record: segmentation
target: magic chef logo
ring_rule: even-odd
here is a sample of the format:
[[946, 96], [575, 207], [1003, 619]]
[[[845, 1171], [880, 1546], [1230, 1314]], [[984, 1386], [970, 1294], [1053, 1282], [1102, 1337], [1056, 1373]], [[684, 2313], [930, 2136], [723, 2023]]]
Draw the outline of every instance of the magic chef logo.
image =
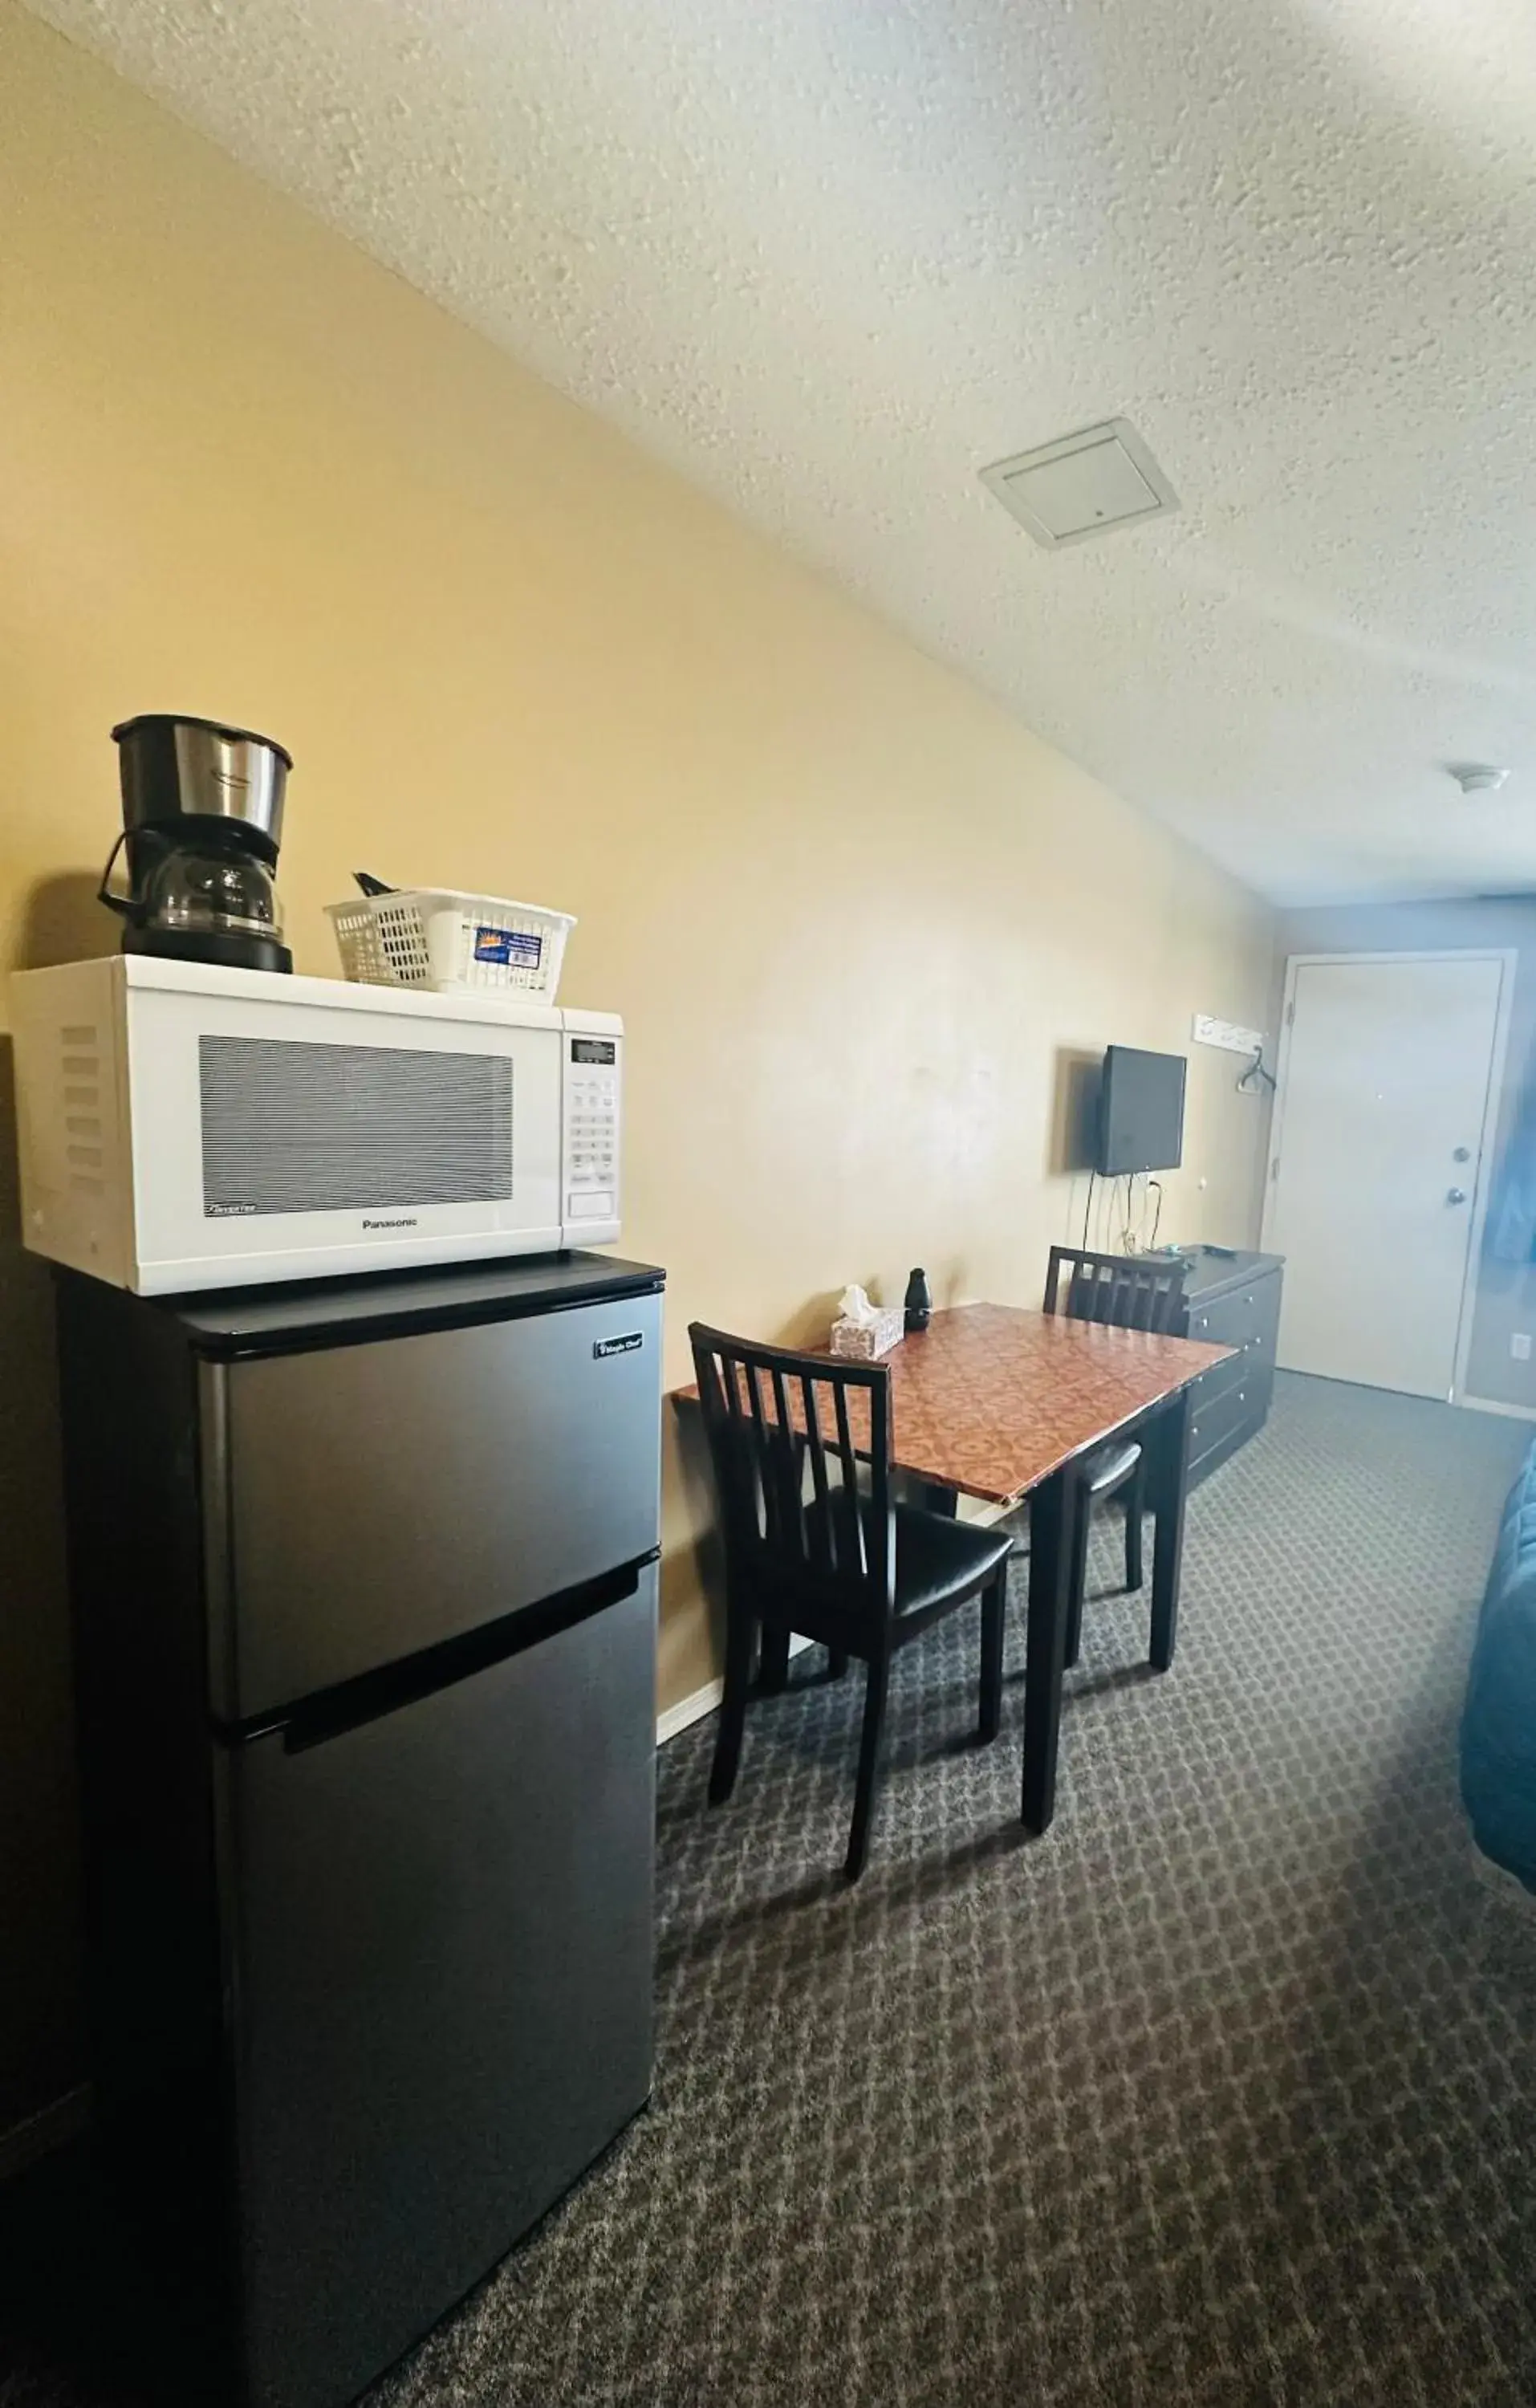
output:
[[365, 1232], [415, 1227], [419, 1225], [418, 1216], [408, 1216], [399, 1218], [379, 1219], [363, 1218], [362, 1226]]

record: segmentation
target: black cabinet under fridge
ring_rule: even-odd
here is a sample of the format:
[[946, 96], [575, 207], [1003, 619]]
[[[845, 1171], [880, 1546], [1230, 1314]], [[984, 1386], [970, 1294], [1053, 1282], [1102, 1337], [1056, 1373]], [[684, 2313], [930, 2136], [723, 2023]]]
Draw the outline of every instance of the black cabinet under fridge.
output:
[[154, 1302], [65, 1274], [59, 1298], [98, 2124], [123, 2188], [214, 2302], [207, 2397], [264, 2408], [338, 2408], [427, 2329], [539, 2218], [644, 2102], [650, 2085], [661, 1274], [646, 1268], [581, 1257]]

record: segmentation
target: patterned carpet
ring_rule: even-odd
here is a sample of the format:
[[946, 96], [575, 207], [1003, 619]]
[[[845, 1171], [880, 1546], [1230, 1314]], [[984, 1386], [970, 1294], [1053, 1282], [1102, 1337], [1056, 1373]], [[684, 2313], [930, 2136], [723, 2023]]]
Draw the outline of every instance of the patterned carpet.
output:
[[[1130, 2408], [1187, 2401], [1207, 2408], [1525, 2408], [1536, 2396], [1536, 1966], [1472, 1877], [1454, 1788], [1454, 1734], [1471, 1629], [1501, 1498], [1529, 1433], [1516, 1424], [1322, 1383], [1282, 1379], [1270, 1428], [1192, 1501], [1178, 1663], [1166, 1679], [1144, 1673], [1144, 1608], [1112, 1597], [1089, 1610], [1084, 1664], [1069, 1680], [1057, 1824], [1029, 1842], [1016, 1826], [1022, 1680], [1012, 1678], [1003, 1739], [973, 1749], [975, 1618], [964, 1614], [900, 1659], [894, 1690], [891, 1770], [868, 1874], [853, 1892], [833, 1876], [845, 1842], [859, 1689], [824, 1682], [808, 1656], [789, 1696], [754, 1708], [736, 1799], [713, 1813], [702, 1802], [712, 1723], [676, 1740], [661, 1757], [660, 2052], [653, 2105], [538, 2236], [369, 2398], [370, 2408]], [[33, 2372], [0, 2401], [67, 2408], [88, 2396]], [[1106, 1517], [1092, 1584], [1113, 1582], [1119, 1526]]]

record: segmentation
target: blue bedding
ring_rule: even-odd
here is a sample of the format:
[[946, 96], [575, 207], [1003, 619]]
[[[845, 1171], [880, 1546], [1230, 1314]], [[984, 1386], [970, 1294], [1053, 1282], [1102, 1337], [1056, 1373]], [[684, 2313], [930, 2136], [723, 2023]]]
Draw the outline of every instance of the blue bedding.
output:
[[1461, 1791], [1478, 1846], [1536, 1893], [1536, 1449], [1534, 1445], [1507, 1500], [1482, 1609], [1461, 1727], [1460, 1742]]

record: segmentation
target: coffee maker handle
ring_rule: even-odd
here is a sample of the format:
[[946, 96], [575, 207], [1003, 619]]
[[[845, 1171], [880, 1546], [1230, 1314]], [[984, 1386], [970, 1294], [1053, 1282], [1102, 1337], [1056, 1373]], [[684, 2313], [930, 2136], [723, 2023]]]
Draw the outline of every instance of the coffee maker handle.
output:
[[122, 830], [116, 838], [104, 869], [96, 898], [104, 905], [126, 918], [132, 918], [137, 907], [133, 896], [122, 896], [109, 891], [109, 882], [120, 852], [126, 841], [127, 830]]

